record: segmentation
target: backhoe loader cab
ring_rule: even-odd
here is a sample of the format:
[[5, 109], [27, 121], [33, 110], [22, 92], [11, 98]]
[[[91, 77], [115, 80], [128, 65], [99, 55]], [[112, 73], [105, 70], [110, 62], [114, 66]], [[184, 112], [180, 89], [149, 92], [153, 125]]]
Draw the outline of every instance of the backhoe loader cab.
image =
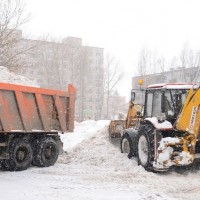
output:
[[[200, 93], [199, 88], [195, 87], [191, 84], [156, 84], [148, 86], [145, 92], [145, 99], [142, 116], [138, 117], [136, 125], [123, 130], [123, 133], [121, 139], [121, 152], [126, 154], [130, 158], [135, 155], [138, 157], [138, 164], [143, 166], [147, 171], [167, 171], [172, 165], [181, 166], [191, 164], [194, 160], [194, 155], [197, 150], [197, 143], [200, 117], [198, 110], [200, 106], [200, 94], [198, 95], [197, 90]], [[137, 97], [137, 93], [132, 92], [133, 102]], [[188, 113], [184, 113], [186, 109]], [[189, 127], [193, 127], [193, 129], [189, 129]]]

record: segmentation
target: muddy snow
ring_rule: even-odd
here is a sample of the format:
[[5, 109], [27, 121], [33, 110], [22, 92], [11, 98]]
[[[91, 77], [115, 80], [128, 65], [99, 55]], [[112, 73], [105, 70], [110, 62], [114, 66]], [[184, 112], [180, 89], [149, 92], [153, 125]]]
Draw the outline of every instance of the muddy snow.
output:
[[59, 157], [58, 161], [54, 166], [47, 168], [30, 167], [28, 170], [20, 172], [4, 172], [0, 171], [0, 199], [7, 200], [22, 200], [26, 199], [33, 200], [69, 200], [122, 200], [126, 199], [139, 200], [158, 200], [163, 199], [168, 200], [177, 199], [198, 200], [200, 197], [200, 171], [196, 170], [179, 173], [173, 171], [165, 173], [156, 173], [146, 172], [140, 165], [138, 167], [136, 157], [130, 160], [124, 155], [120, 153], [118, 142], [111, 142], [108, 138], [107, 130], [109, 121], [91, 121], [93, 120], [75, 124], [75, 133], [67, 133], [61, 136], [64, 146], [65, 153]]

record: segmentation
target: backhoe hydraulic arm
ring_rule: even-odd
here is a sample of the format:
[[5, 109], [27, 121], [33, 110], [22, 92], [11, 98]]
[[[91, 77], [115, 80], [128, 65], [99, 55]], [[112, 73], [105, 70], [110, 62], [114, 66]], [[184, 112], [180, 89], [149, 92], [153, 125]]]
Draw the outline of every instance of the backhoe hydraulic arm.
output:
[[182, 110], [175, 124], [175, 129], [184, 133], [185, 136], [183, 137], [189, 148], [187, 149], [183, 144], [184, 149], [182, 150], [186, 151], [188, 150], [193, 156], [194, 158], [195, 148], [195, 147], [199, 131], [200, 121], [200, 109], [199, 111], [200, 105], [200, 88], [196, 88], [198, 89], [190, 89], [184, 105]]

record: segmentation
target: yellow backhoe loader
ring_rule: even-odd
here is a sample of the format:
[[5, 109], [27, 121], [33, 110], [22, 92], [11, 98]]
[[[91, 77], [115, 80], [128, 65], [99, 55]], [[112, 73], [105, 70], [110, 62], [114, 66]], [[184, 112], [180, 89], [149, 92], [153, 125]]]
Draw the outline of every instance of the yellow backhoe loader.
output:
[[[137, 125], [138, 124], [137, 122], [140, 118], [141, 112], [142, 114], [143, 107], [140, 101], [140, 104], [136, 104], [135, 101], [135, 97], [131, 96], [131, 100], [129, 103], [129, 108], [127, 114], [126, 119], [111, 120], [110, 122], [108, 132], [109, 130], [109, 137], [112, 138], [121, 138], [123, 134], [123, 130], [126, 129], [131, 128]], [[144, 94], [144, 90], [142, 89], [143, 81], [144, 80], [139, 80], [138, 83], [140, 87], [140, 90], [137, 91], [140, 93], [140, 98], [141, 98], [145, 95], [141, 95]], [[134, 91], [136, 91], [137, 90], [133, 89], [132, 88], [131, 95], [135, 95]], [[134, 102], [133, 100], [134, 97]]]
[[[145, 102], [143, 106], [143, 112], [137, 113], [134, 118], [135, 124], [131, 127], [125, 127], [122, 132], [121, 143], [121, 152], [126, 154], [130, 158], [133, 156], [137, 156], [138, 160], [138, 164], [143, 166], [148, 171], [167, 171], [173, 166], [186, 166], [191, 165], [200, 154], [200, 111], [200, 85], [194, 84], [157, 84], [148, 86], [145, 91]], [[131, 99], [131, 109], [135, 108], [134, 104], [137, 93], [132, 92]], [[199, 75], [200, 70], [198, 70]]]

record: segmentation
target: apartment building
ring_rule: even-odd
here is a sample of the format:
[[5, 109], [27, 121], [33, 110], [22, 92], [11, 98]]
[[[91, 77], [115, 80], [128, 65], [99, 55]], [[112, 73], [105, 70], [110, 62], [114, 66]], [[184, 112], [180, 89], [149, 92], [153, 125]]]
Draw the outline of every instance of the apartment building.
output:
[[22, 33], [20, 31], [17, 37], [21, 37], [15, 48], [16, 49], [26, 49], [20, 56], [21, 59], [19, 67], [12, 68], [12, 70], [31, 79], [35, 79], [40, 85], [41, 87], [55, 89], [66, 90], [68, 84], [70, 83], [74, 85], [77, 91], [76, 102], [76, 109], [75, 113], [77, 122], [87, 119], [95, 119], [97, 120], [101, 118], [103, 99], [103, 77], [104, 72], [103, 67], [103, 48], [84, 46], [83, 47], [81, 38], [69, 37], [65, 38], [60, 42], [54, 42], [39, 40], [26, 39], [22, 37]]
[[144, 87], [145, 87], [151, 84], [162, 83], [178, 83], [176, 82], [190, 83], [193, 81], [195, 76], [198, 69], [198, 67], [184, 68], [180, 67], [178, 68], [172, 68], [168, 71], [160, 73], [151, 74], [143, 76], [138, 76], [132, 77], [132, 88], [139, 88], [138, 80], [143, 79], [143, 81]]

